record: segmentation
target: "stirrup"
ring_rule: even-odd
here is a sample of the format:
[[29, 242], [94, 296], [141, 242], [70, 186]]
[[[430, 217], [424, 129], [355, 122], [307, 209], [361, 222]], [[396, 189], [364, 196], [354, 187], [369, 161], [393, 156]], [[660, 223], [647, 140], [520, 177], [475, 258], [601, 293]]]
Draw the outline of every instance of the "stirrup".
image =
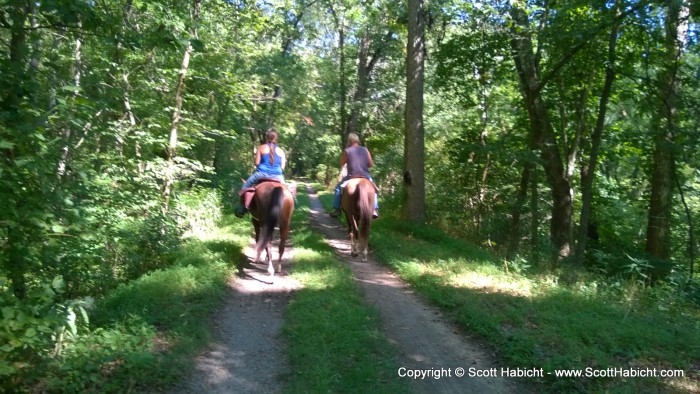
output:
[[234, 213], [236, 217], [241, 218], [245, 216], [245, 215], [248, 211], [243, 204], [239, 204], [236, 208]]

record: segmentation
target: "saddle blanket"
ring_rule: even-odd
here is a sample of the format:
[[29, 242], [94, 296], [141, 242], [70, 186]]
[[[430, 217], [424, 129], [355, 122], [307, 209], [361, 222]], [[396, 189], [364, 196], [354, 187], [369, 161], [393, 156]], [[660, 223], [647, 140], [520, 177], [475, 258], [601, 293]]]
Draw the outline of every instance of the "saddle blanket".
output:
[[[255, 186], [250, 187], [240, 190], [239, 194], [246, 209], [248, 209], [253, 198], [255, 193]], [[291, 192], [296, 200], [297, 189], [297, 185], [295, 181], [289, 184], [283, 184], [276, 180], [262, 180], [261, 182], [267, 181], [271, 181], [279, 183], [287, 187], [287, 189]]]
[[[354, 179], [359, 179], [357, 178], [351, 178], [347, 180], [343, 182], [342, 182], [340, 186], [341, 190], [345, 188], [350, 181]], [[379, 193], [379, 189], [377, 185], [372, 182], [371, 182], [375, 189], [375, 192]], [[367, 178], [363, 178], [361, 179], [365, 179]]]

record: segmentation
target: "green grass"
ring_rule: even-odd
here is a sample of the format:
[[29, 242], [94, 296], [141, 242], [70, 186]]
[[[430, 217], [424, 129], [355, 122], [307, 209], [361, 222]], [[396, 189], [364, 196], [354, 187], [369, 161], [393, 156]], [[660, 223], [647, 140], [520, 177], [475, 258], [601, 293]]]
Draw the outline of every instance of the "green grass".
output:
[[[410, 391], [407, 382], [397, 379], [396, 372], [398, 367], [395, 350], [382, 335], [376, 310], [366, 306], [348, 267], [337, 260], [332, 250], [319, 235], [310, 229], [307, 221], [308, 209], [300, 208], [295, 211], [293, 227], [293, 239], [295, 251], [293, 266], [293, 276], [303, 284], [304, 288], [296, 293], [287, 311], [284, 331], [289, 343], [288, 352], [293, 373], [289, 381], [288, 392], [297, 393], [343, 392], [352, 393], [404, 393]], [[308, 199], [305, 195], [299, 195], [300, 206], [306, 206]]]
[[[448, 237], [441, 232], [427, 226], [410, 226], [397, 219], [385, 217], [373, 223], [370, 245], [375, 258], [389, 266], [429, 300], [442, 309], [467, 331], [482, 336], [501, 356], [503, 366], [527, 368], [561, 369], [608, 368], [636, 368], [679, 369], [685, 371], [686, 379], [634, 378], [557, 378], [545, 375], [538, 386], [547, 391], [643, 392], [698, 391], [700, 351], [697, 338], [700, 331], [700, 315], [697, 309], [675, 304], [677, 297], [662, 289], [646, 289], [633, 282], [623, 283], [606, 282], [592, 279], [576, 286], [559, 284], [554, 276], [507, 273], [505, 263], [472, 245]], [[320, 196], [325, 207], [330, 207], [332, 195], [322, 190]]]
[[250, 223], [226, 217], [215, 231], [188, 238], [176, 253], [176, 263], [166, 269], [156, 270], [117, 288], [98, 302], [91, 318], [92, 332], [83, 335], [66, 349], [46, 378], [46, 386], [53, 392], [100, 392], [157, 391], [180, 384], [183, 372], [191, 368], [193, 358], [209, 341], [211, 315], [225, 294], [228, 280], [243, 257], [242, 248], [247, 245], [250, 232]]

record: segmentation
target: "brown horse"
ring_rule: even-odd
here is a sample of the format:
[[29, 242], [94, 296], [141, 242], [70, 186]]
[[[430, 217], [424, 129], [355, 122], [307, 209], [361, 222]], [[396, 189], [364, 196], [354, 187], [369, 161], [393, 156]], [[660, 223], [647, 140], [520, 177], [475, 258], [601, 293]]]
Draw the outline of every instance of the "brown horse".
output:
[[267, 253], [268, 273], [272, 276], [276, 273], [272, 263], [271, 244], [275, 227], [279, 226], [280, 230], [279, 253], [277, 272], [281, 272], [281, 265], [286, 241], [288, 236], [292, 214], [294, 209], [294, 197], [285, 184], [273, 181], [263, 181], [255, 186], [255, 194], [249, 208], [255, 230], [256, 248], [256, 253], [255, 262], [259, 262], [262, 251], [265, 250]]
[[353, 178], [348, 181], [342, 193], [341, 204], [342, 209], [345, 213], [351, 244], [351, 254], [354, 258], [360, 250], [363, 254], [362, 261], [367, 261], [368, 249], [368, 241], [375, 201], [375, 194], [376, 190], [374, 184], [366, 178]]

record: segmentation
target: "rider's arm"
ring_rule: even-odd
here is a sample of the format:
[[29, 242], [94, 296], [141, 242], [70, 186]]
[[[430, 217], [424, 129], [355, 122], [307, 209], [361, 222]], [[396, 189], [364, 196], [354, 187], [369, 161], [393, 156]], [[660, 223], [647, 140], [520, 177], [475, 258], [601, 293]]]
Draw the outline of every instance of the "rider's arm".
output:
[[286, 155], [282, 149], [278, 148], [277, 147], [276, 151], [281, 160], [281, 166], [282, 170], [284, 170], [286, 166]]
[[373, 167], [374, 165], [374, 163], [371, 155], [369, 151], [370, 150], [367, 150], [368, 156], [368, 165], [369, 167]]
[[259, 147], [256, 152], [255, 161], [255, 165], [256, 167], [260, 164], [261, 160], [261, 147]]
[[346, 151], [343, 151], [343, 154], [341, 156], [339, 164], [341, 169], [347, 162], [347, 155]]

